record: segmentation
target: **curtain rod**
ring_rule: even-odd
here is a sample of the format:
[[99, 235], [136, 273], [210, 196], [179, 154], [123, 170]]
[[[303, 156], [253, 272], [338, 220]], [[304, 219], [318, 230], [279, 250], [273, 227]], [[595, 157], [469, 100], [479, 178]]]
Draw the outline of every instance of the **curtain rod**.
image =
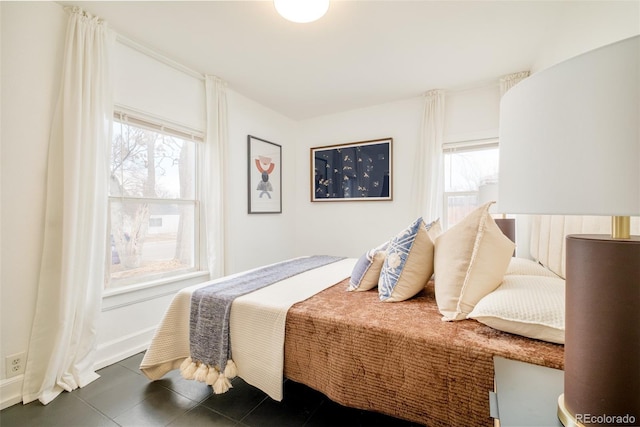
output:
[[203, 74], [196, 71], [147, 47], [144, 46], [116, 32], [116, 40], [121, 43], [149, 57], [197, 79], [204, 81], [205, 77]]

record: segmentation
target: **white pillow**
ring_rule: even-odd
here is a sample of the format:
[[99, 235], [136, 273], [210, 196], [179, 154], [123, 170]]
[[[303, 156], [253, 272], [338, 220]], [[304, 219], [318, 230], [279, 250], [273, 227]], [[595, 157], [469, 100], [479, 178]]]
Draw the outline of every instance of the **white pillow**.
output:
[[437, 238], [435, 242], [434, 268], [435, 274], [435, 293], [437, 305], [445, 321], [463, 320], [479, 300], [499, 286], [513, 254], [515, 244], [504, 235], [488, 212], [491, 202], [478, 208]]
[[562, 278], [525, 275], [506, 275], [502, 284], [497, 289], [480, 300], [467, 317], [499, 330], [532, 338], [560, 344], [564, 344], [565, 332], [565, 282]]
[[529, 275], [542, 276], [553, 277], [558, 278], [558, 276], [550, 270], [546, 268], [540, 264], [532, 260], [524, 258], [519, 258], [513, 257], [510, 262], [505, 275]]

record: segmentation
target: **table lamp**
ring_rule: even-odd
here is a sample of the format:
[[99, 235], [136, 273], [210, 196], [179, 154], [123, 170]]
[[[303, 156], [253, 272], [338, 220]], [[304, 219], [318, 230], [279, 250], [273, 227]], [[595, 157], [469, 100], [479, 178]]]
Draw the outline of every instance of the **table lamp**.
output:
[[566, 242], [566, 288], [564, 393], [558, 398], [558, 417], [565, 426], [598, 425], [640, 425], [640, 236], [630, 236], [630, 216], [640, 216], [640, 35], [587, 52], [534, 74], [508, 91], [501, 100], [500, 127], [500, 179], [499, 196], [501, 209], [510, 213], [612, 216], [612, 235], [568, 235]]
[[515, 243], [516, 239], [515, 218], [507, 218], [501, 209], [498, 199], [498, 182], [488, 182], [490, 183], [481, 184], [478, 189], [478, 204], [482, 205], [491, 201], [496, 201], [490, 208], [489, 213], [492, 214], [501, 214], [501, 218], [494, 218], [494, 220], [501, 231], [511, 240]]

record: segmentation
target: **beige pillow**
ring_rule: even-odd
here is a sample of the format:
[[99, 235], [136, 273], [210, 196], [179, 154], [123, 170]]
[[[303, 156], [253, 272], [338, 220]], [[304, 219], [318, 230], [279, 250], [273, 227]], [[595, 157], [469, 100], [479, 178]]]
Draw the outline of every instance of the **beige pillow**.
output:
[[388, 243], [370, 250], [361, 256], [356, 263], [352, 272], [347, 290], [350, 291], [365, 291], [370, 290], [378, 286], [378, 282], [380, 274], [386, 255], [386, 247]]
[[563, 279], [556, 277], [521, 275], [506, 275], [502, 284], [494, 291], [482, 298], [471, 312], [468, 317], [499, 330], [549, 342], [563, 344], [565, 339], [565, 283]]
[[442, 228], [440, 222], [440, 218], [437, 218], [437, 219], [426, 225], [427, 231], [428, 229], [428, 234], [432, 241], [435, 242], [435, 241], [442, 233]]
[[488, 212], [489, 208], [493, 201], [478, 208], [436, 239], [434, 261], [436, 302], [445, 321], [465, 319], [479, 300], [499, 286], [510, 262], [515, 246], [513, 242], [504, 235]]
[[418, 218], [415, 222], [392, 239], [387, 247], [385, 260], [379, 278], [378, 284], [379, 300], [386, 302], [396, 302], [406, 300], [414, 296], [424, 288], [433, 273], [434, 244], [429, 233], [436, 221], [426, 225], [422, 218]]

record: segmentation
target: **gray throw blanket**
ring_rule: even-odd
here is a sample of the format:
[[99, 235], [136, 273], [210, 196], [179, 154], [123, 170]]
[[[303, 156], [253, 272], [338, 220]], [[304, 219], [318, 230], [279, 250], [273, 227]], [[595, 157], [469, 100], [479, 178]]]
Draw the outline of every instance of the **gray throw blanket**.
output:
[[306, 271], [335, 262], [345, 258], [330, 256], [314, 256], [294, 259], [248, 272], [239, 276], [198, 289], [192, 294], [191, 301], [190, 324], [190, 350], [191, 356], [181, 369], [184, 377], [206, 382], [214, 387], [214, 392], [219, 393], [227, 391], [229, 384], [225, 378], [232, 378], [235, 374], [235, 365], [230, 374], [227, 364], [232, 365], [229, 332], [229, 320], [232, 301], [236, 298]]

